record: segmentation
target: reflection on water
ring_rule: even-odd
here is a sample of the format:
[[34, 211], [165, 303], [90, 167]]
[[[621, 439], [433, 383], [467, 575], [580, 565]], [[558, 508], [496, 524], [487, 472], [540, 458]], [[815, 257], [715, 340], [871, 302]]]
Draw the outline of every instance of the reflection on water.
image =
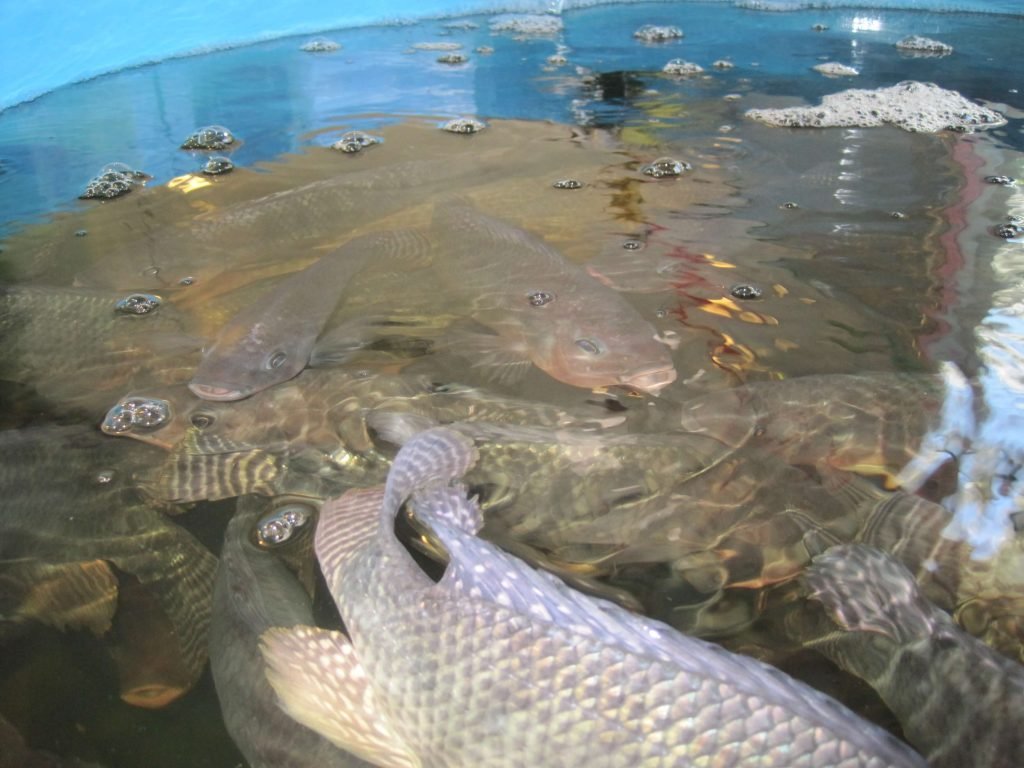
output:
[[[796, 580], [814, 553], [854, 537], [891, 552], [912, 570], [927, 598], [1004, 654], [1020, 658], [1024, 628], [1021, 539], [1021, 242], [994, 236], [992, 228], [1023, 212], [1019, 187], [985, 184], [988, 175], [1024, 177], [1010, 63], [987, 56], [1021, 31], [1017, 18], [834, 10], [769, 14], [728, 6], [659, 5], [574, 11], [553, 37], [435, 24], [330, 33], [342, 49], [308, 54], [292, 39], [134, 70], [66, 89], [0, 115], [0, 192], [5, 204], [0, 323], [7, 440], [30, 440], [64, 479], [40, 494], [30, 473], [7, 473], [0, 527], [0, 712], [32, 746], [110, 766], [231, 765], [243, 761], [225, 732], [210, 675], [199, 670], [196, 621], [159, 579], [134, 572], [120, 553], [130, 534], [103, 505], [154, 515], [192, 544], [218, 554], [238, 495], [255, 493], [306, 506], [346, 488], [382, 482], [402, 430], [437, 422], [472, 422], [485, 459], [467, 480], [485, 507], [488, 537], [575, 585], [800, 674], [888, 728], [899, 728], [873, 692], [806, 651], [785, 630], [802, 599]], [[259, 312], [308, 268], [356, 237], [397, 229], [427, 240], [425, 250], [382, 252], [318, 299], [311, 370], [236, 402], [203, 402], [187, 389], [202, 355], [240, 312]], [[804, 131], [772, 128], [743, 119], [746, 108], [790, 105], [847, 87], [810, 70], [822, 59], [860, 68], [859, 88], [923, 78], [999, 104], [1011, 121], [992, 133], [923, 135], [887, 128]], [[650, 365], [631, 381], [583, 378], [579, 360], [611, 353], [628, 335], [676, 373]], [[154, 177], [116, 200], [74, 202], [96, 170], [117, 159]], [[224, 124], [241, 140], [222, 151], [237, 167], [222, 176], [201, 174], [206, 155], [177, 149], [192, 130]], [[295, 571], [321, 625], [339, 621], [315, 578], [307, 542], [260, 571]], [[915, 31], [952, 43], [956, 60], [902, 57], [891, 43]], [[245, 591], [219, 602], [241, 612], [225, 623], [251, 648], [267, 617], [247, 618]], [[680, 25], [685, 39], [641, 44], [630, 32], [645, 23]], [[314, 311], [311, 286], [280, 303], [279, 327]], [[663, 76], [664, 62], [681, 56], [700, 62], [709, 74], [691, 79]], [[487, 118], [485, 130], [454, 136], [437, 127], [453, 115]], [[384, 139], [351, 153], [329, 145], [356, 128]], [[130, 672], [158, 694], [145, 710], [123, 692]], [[78, 511], [85, 529], [36, 516], [41, 504]], [[114, 442], [113, 458], [73, 464], [95, 440]], [[662, 157], [678, 161], [682, 175], [657, 179], [642, 169]], [[458, 42], [469, 63], [439, 64], [440, 42]], [[258, 657], [231, 659], [221, 637], [218, 658], [258, 676]], [[615, 322], [571, 325], [598, 303]], [[80, 549], [53, 543], [85, 532], [102, 543]], [[545, 368], [541, 349], [570, 350]], [[416, 539], [417, 557], [439, 556], [430, 543]]]

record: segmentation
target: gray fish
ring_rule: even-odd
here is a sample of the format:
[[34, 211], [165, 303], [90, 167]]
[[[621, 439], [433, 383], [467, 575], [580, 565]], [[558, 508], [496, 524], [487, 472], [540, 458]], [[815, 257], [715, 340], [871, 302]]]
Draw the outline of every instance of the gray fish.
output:
[[296, 376], [308, 364], [315, 342], [351, 279], [369, 260], [396, 259], [428, 248], [426, 239], [411, 231], [390, 231], [357, 237], [277, 285], [267, 297], [239, 313], [226, 324], [211, 347], [206, 350], [189, 385], [195, 395], [208, 400], [238, 400]]
[[898, 718], [908, 741], [924, 754], [932, 768], [1015, 768], [1024, 764], [1024, 666], [1004, 657], [958, 628], [949, 616], [924, 598], [909, 571], [891, 556], [867, 546], [856, 544], [833, 548], [817, 558], [804, 576], [812, 599], [822, 605], [829, 621], [804, 640], [848, 672], [868, 681]]
[[[196, 682], [207, 660], [206, 639], [216, 558], [187, 531], [172, 522], [139, 493], [139, 485], [162, 455], [147, 446], [129, 446], [82, 427], [41, 427], [0, 433], [0, 483], [5, 499], [0, 528], [0, 574], [0, 587], [16, 590], [0, 598], [0, 603], [33, 606], [23, 617], [58, 626], [75, 626], [103, 632], [112, 615], [111, 576], [117, 574], [118, 634], [109, 637], [119, 669], [123, 700], [142, 707], [159, 707], [181, 696]], [[25, 577], [44, 573], [53, 586], [46, 595], [44, 583], [32, 583]], [[76, 614], [68, 600], [73, 594], [81, 594], [82, 604]], [[124, 609], [129, 601], [137, 610]], [[136, 615], [149, 617], [135, 622]]]
[[102, 409], [112, 390], [119, 393], [136, 386], [158, 385], [187, 380], [199, 354], [200, 341], [187, 335], [186, 320], [167, 303], [144, 315], [117, 311], [117, 303], [131, 294], [106, 291], [22, 285], [18, 286], [0, 286], [0, 334], [4, 341], [4, 354], [0, 366], [0, 378], [30, 385], [56, 405]]
[[[237, 511], [227, 527], [215, 582], [210, 630], [210, 662], [226, 728], [252, 768], [297, 768], [366, 766], [365, 762], [339, 749], [317, 733], [294, 721], [279, 708], [274, 693], [266, 679], [264, 662], [259, 650], [259, 636], [270, 627], [288, 627], [314, 624], [311, 598], [271, 545], [260, 546], [256, 534], [261, 519], [272, 513], [276, 504], [268, 500], [245, 495], [239, 499]], [[310, 506], [302, 525], [315, 527], [316, 510]], [[294, 537], [289, 541], [276, 546], [281, 547], [294, 543]], [[311, 546], [306, 553], [312, 563]]]
[[[458, 480], [477, 459], [471, 439], [438, 427], [418, 435], [401, 448], [384, 489], [352, 491], [324, 506], [316, 538], [318, 559], [349, 635], [313, 628], [273, 629], [263, 635], [263, 652], [270, 668], [269, 679], [288, 713], [363, 756], [384, 765], [601, 766], [792, 765], [821, 766], [924, 766], [920, 758], [889, 734], [865, 722], [828, 697], [754, 659], [739, 656], [570, 589], [548, 574], [535, 570], [472, 535], [481, 525], [480, 513]], [[392, 532], [396, 513], [411, 496], [415, 515], [439, 538], [450, 557], [444, 576], [436, 583], [419, 568]]]
[[[435, 266], [451, 290], [464, 301], [469, 315], [497, 335], [484, 343], [492, 354], [480, 354], [483, 347], [478, 342], [473, 365], [489, 367], [498, 379], [522, 371], [531, 362], [557, 380], [579, 387], [596, 387], [623, 384], [656, 394], [677, 378], [669, 348], [658, 340], [656, 331], [622, 295], [598, 282], [538, 237], [502, 221], [483, 214], [463, 202], [447, 201], [435, 205], [434, 234], [440, 240]], [[469, 338], [459, 340], [459, 345], [473, 347]]]

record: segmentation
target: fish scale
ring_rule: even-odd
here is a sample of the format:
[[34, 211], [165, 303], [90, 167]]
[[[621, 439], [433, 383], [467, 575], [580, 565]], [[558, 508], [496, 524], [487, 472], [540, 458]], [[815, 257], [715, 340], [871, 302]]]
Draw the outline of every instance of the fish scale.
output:
[[[887, 733], [863, 721], [830, 698], [753, 659], [739, 656], [569, 589], [551, 575], [536, 570], [472, 535], [481, 515], [456, 480], [476, 458], [470, 439], [449, 429], [434, 428], [412, 438], [399, 452], [377, 507], [372, 492], [362, 491], [326, 503], [316, 539], [317, 558], [352, 639], [312, 629], [269, 631], [262, 639], [271, 682], [287, 711], [303, 723], [317, 723], [337, 743], [353, 734], [332, 727], [332, 706], [372, 700], [378, 729], [355, 746], [379, 753], [385, 745], [404, 756], [393, 764], [424, 766], [705, 766], [922, 766], [924, 762]], [[450, 555], [446, 573], [436, 585], [419, 568], [392, 533], [393, 517], [410, 493], [415, 514], [432, 529]], [[313, 700], [304, 692], [316, 680], [322, 694]], [[332, 675], [345, 685], [331, 686]]]

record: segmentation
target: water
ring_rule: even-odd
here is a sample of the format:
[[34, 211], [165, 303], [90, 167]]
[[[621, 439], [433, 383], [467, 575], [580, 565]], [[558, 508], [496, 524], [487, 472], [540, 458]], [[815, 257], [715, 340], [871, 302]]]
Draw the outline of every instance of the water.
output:
[[[961, 535], [981, 549], [998, 546], [1019, 506], [1015, 474], [1024, 453], [1020, 420], [1020, 243], [995, 237], [991, 229], [1022, 209], [1019, 188], [984, 184], [986, 175], [1024, 176], [1020, 63], [1010, 54], [1024, 31], [1021, 16], [860, 8], [803, 9], [780, 13], [719, 3], [655, 3], [567, 10], [562, 31], [552, 35], [492, 33], [488, 16], [322, 32], [340, 51], [306, 54], [304, 35], [131, 69], [61, 89], [0, 113], [1, 275], [7, 284], [159, 293], [183, 318], [178, 335], [210, 340], [222, 323], [287, 272], [305, 265], [331, 241], [376, 226], [415, 226], [429, 222], [429, 200], [412, 194], [393, 210], [377, 212], [369, 202], [335, 232], [300, 243], [253, 242], [211, 250], [161, 251], [162, 234], [200, 214], [312, 182], [409, 160], [499, 157], [498, 171], [433, 186], [434, 200], [453, 193], [540, 236], [624, 294], [659, 333], [680, 338], [673, 359], [680, 376], [662, 395], [676, 402], [742, 384], [829, 373], [931, 371], [946, 360], [984, 383], [978, 396], [979, 444], [998, 448], [971, 455], [961, 468], [963, 478], [988, 480], [995, 463], [1009, 490], [975, 497], [965, 484], [953, 501]], [[34, 746], [111, 766], [223, 766], [243, 763], [222, 727], [208, 672], [187, 696], [161, 710], [140, 710], [119, 701], [115, 670], [104, 644], [85, 633], [36, 628], [1, 635], [0, 710]], [[806, 130], [769, 128], [744, 118], [746, 109], [811, 103], [842, 89], [887, 87], [902, 80], [930, 81], [991, 106], [1009, 118], [1005, 127], [977, 134], [914, 135], [893, 128]], [[4, 427], [98, 421], [131, 386], [157, 386], [145, 369], [123, 379], [92, 373], [71, 349], [56, 357], [45, 343], [35, 351], [33, 376], [6, 374]], [[373, 276], [331, 320], [332, 327], [366, 313], [447, 318], [452, 302], [426, 269]], [[497, 381], [439, 351], [412, 367], [499, 392], [569, 407], [581, 407], [595, 397], [532, 369], [521, 382]], [[227, 126], [241, 141], [224, 151], [237, 169], [218, 178], [197, 175], [208, 155], [177, 148], [194, 129], [213, 124]], [[822, 662], [800, 656], [778, 659], [886, 725], [893, 723], [880, 704], [847, 678], [837, 682]], [[107, 203], [77, 200], [91, 177], [115, 160], [152, 176], [145, 187]], [[775, 659], [755, 626], [683, 611], [689, 629]], [[232, 503], [203, 504], [177, 520], [216, 552]], [[952, 44], [953, 56], [909, 58], [892, 45], [910, 33]], [[327, 148], [351, 129], [384, 137], [384, 143], [348, 156]], [[630, 36], [642, 24], [677, 25], [686, 33], [679, 41], [645, 45]], [[692, 165], [680, 179], [653, 181], [639, 168], [664, 155]], [[437, 125], [462, 115], [489, 122], [477, 136], [453, 136]], [[701, 64], [704, 76], [673, 78], [659, 72], [674, 57]], [[173, 345], [163, 358], [170, 380], [188, 379], [187, 358]], [[810, 70], [824, 60], [858, 68], [855, 78], [829, 79]], [[437, 63], [444, 52], [414, 45], [458, 42], [467, 64]], [[730, 608], [747, 617], [754, 594], [737, 590]], [[553, 189], [559, 179], [579, 179], [580, 189]], [[647, 595], [649, 607], [679, 596]]]

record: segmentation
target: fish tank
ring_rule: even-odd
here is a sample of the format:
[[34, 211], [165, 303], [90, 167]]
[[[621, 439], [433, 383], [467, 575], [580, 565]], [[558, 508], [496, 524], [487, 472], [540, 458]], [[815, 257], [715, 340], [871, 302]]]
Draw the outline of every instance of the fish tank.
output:
[[[943, 750], [944, 733], [907, 723], [916, 702], [857, 669], [876, 647], [851, 631], [843, 653], [821, 650], [841, 622], [814, 597], [815, 574], [848, 579], [827, 553], [834, 545], [869, 545], [907, 569], [914, 590], [957, 631], [950, 686], [990, 656], [1018, 675], [1024, 649], [1024, 68], [1017, 54], [1024, 18], [1017, 0], [680, 0], [668, 2], [392, 0], [375, 4], [180, 2], [168, 7], [101, 0], [76, 9], [8, 3], [0, 48], [0, 330], [0, 454], [0, 749], [18, 764], [150, 768], [364, 764], [288, 713], [270, 682], [263, 632], [276, 626], [345, 629], [313, 530], [326, 500], [384, 484], [401, 442], [430, 425], [454, 425], [475, 440], [480, 455], [464, 482], [483, 511], [482, 539], [584, 593], [802, 681], [925, 756]], [[434, 581], [454, 560], [407, 508], [392, 533]], [[954, 716], [998, 719], [1011, 694], [985, 702], [926, 685], [923, 696], [959, 702]], [[997, 757], [1024, 749], [1003, 739], [984, 747]]]

